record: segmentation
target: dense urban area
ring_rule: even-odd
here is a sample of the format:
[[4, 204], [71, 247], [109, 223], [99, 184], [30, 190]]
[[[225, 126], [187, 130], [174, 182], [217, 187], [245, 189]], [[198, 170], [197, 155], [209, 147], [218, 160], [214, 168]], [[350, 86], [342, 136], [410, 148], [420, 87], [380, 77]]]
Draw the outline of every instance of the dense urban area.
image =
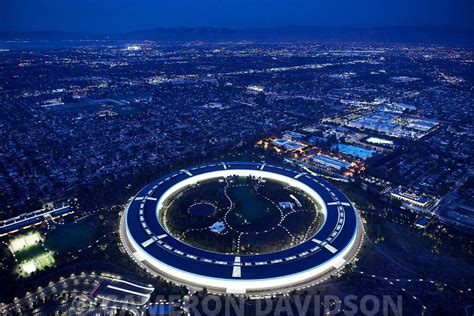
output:
[[[474, 113], [474, 54], [473, 49], [426, 45], [359, 43], [254, 43], [249, 41], [218, 43], [191, 42], [181, 43], [83, 40], [57, 43], [0, 42], [0, 235], [2, 239], [0, 313], [37, 314], [78, 309], [84, 313], [91, 308], [140, 314], [145, 306], [149, 314], [188, 313], [185, 301], [194, 296], [202, 300], [206, 290], [189, 289], [150, 276], [132, 262], [121, 247], [117, 223], [128, 201], [146, 184], [164, 174], [191, 164], [238, 160], [265, 161], [289, 165], [332, 182], [351, 199], [361, 214], [366, 239], [357, 259], [336, 276], [301, 292], [343, 296], [347, 293], [402, 296], [404, 315], [471, 315], [474, 311]], [[248, 299], [244, 309], [253, 310], [254, 302]]]

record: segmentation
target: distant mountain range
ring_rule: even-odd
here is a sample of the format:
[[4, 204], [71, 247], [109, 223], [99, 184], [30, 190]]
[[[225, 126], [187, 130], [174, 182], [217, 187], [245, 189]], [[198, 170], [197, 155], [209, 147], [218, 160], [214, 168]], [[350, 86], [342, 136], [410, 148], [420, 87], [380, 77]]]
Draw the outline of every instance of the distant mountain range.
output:
[[401, 27], [367, 28], [355, 28], [343, 27], [335, 28], [294, 26], [296, 27], [276, 27], [245, 29], [239, 29], [204, 27], [157, 28], [144, 30], [139, 30], [126, 33], [107, 34], [81, 33], [53, 31], [21, 32], [0, 32], [0, 40], [71, 40], [84, 39], [97, 40], [101, 39], [120, 40], [144, 40], [167, 41], [238, 41], [242, 40], [261, 41], [344, 41], [421, 43], [430, 44], [459, 45], [474, 47], [474, 30], [459, 29], [453, 28]]

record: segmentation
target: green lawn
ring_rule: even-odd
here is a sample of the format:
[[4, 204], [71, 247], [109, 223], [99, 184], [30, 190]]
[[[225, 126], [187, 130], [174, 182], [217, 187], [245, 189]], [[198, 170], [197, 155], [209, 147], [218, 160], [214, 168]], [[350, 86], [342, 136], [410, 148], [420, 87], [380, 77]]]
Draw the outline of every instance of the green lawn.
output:
[[474, 275], [474, 268], [472, 264], [472, 259], [468, 255], [464, 256], [456, 255], [449, 246], [442, 247], [440, 253], [438, 254], [432, 252], [435, 242], [429, 238], [422, 235], [422, 231], [402, 225], [389, 222], [381, 223], [377, 224], [373, 227], [369, 227], [371, 237], [374, 241], [377, 237], [383, 236], [384, 240], [379, 242], [377, 245], [380, 250], [404, 267], [430, 279], [439, 280], [460, 286], [464, 286], [466, 275]]
[[85, 220], [75, 224], [59, 225], [45, 237], [45, 247], [49, 250], [60, 253], [78, 250], [85, 248], [92, 242], [97, 225], [96, 221], [92, 220]]

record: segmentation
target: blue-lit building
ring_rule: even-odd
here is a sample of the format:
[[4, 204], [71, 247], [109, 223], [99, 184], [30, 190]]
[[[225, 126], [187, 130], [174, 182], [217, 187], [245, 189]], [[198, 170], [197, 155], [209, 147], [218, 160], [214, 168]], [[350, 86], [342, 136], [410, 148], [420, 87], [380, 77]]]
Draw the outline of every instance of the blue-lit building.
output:
[[272, 141], [273, 144], [286, 150], [291, 151], [302, 149], [304, 146], [303, 144], [289, 140], [285, 139], [276, 139]]
[[354, 157], [361, 159], [366, 159], [374, 155], [375, 151], [356, 146], [351, 145], [347, 144], [336, 144], [338, 145], [334, 145], [330, 148], [333, 150], [336, 150], [341, 153]]
[[317, 155], [311, 159], [313, 163], [314, 163], [318, 165], [322, 165], [326, 167], [329, 167], [334, 169], [341, 170], [349, 167], [350, 165], [349, 163], [335, 158], [324, 155]]
[[[218, 162], [188, 168], [166, 175], [143, 188], [130, 202], [122, 218], [120, 232], [124, 247], [137, 264], [154, 275], [161, 276], [181, 284], [199, 287], [205, 287], [214, 292], [219, 293], [257, 295], [271, 291], [290, 291], [316, 279], [325, 277], [337, 271], [354, 258], [361, 241], [361, 230], [357, 212], [350, 201], [333, 185], [309, 173], [286, 166], [273, 165], [263, 162]], [[248, 255], [235, 253], [220, 253], [197, 248], [187, 244], [171, 235], [156, 213], [163, 209], [164, 201], [183, 188], [208, 179], [220, 179], [234, 175], [241, 176], [249, 176], [283, 182], [303, 191], [319, 205], [324, 217], [323, 225], [314, 235], [293, 247], [274, 252]]]

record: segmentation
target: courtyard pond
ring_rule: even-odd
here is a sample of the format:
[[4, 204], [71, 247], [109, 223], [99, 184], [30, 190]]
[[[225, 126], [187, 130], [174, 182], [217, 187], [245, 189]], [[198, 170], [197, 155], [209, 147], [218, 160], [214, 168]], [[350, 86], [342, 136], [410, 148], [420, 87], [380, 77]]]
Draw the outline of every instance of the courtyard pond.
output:
[[228, 189], [229, 195], [235, 203], [234, 212], [229, 213], [227, 219], [230, 225], [236, 230], [242, 232], [253, 232], [269, 230], [277, 226], [281, 218], [281, 214], [276, 206], [271, 201], [266, 199], [260, 194], [255, 191], [252, 186], [246, 185], [240, 185]]
[[216, 208], [215, 206], [209, 203], [196, 203], [189, 207], [188, 211], [191, 215], [205, 217], [212, 215], [215, 212]]

